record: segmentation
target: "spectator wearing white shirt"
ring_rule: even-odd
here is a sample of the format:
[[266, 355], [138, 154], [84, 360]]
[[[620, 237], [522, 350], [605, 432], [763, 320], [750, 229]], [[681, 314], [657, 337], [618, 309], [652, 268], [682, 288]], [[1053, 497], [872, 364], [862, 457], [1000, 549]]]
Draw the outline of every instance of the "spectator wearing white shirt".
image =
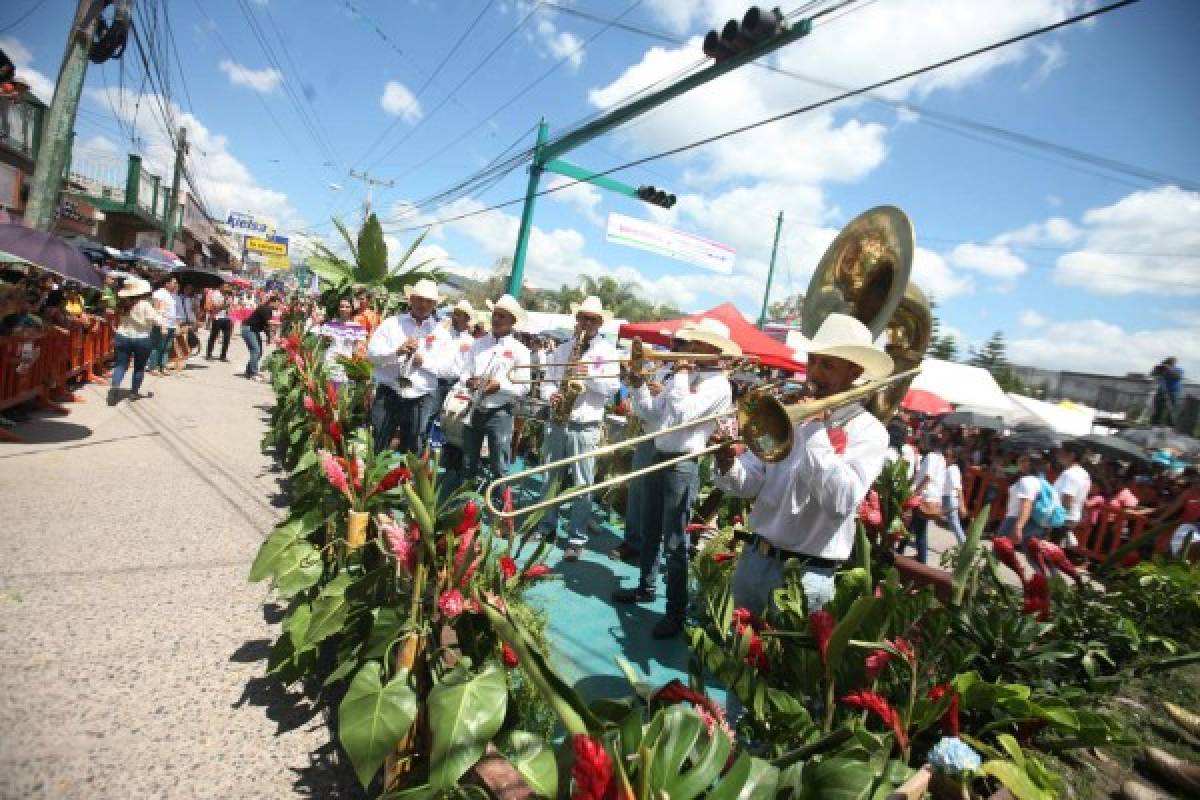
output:
[[967, 510], [963, 490], [962, 468], [958, 448], [948, 443], [943, 450], [943, 455], [946, 466], [946, 474], [943, 491], [942, 505], [946, 524], [958, 543], [962, 544], [965, 540], [965, 533], [962, 526], [962, 520]]
[[[913, 511], [911, 528], [918, 560], [925, 564], [928, 554], [928, 527], [930, 520], [941, 516], [947, 467], [945, 458], [933, 443], [930, 443], [927, 453], [921, 458], [913, 483], [912, 491], [914, 495], [919, 497], [921, 502], [919, 507]], [[907, 540], [902, 540], [897, 547], [897, 553], [903, 553], [907, 547]]]
[[220, 360], [227, 361], [228, 350], [232, 332], [232, 320], [230, 315], [231, 307], [234, 303], [232, 288], [227, 283], [218, 289], [209, 290], [206, 294], [205, 311], [208, 317], [210, 329], [207, 345], [206, 360], [212, 360], [214, 347], [219, 337], [221, 339]]
[[[1035, 523], [1032, 518], [1033, 507], [1041, 490], [1040, 468], [1042, 467], [1042, 457], [1040, 453], [1021, 454], [1016, 461], [1018, 476], [1009, 489], [1005, 517], [998, 531], [998, 535], [1011, 537], [1016, 544], [1027, 548], [1028, 539], [1044, 537], [1046, 532]], [[1032, 565], [1037, 568], [1036, 559], [1028, 559]]]
[[[549, 366], [541, 388], [543, 398], [551, 402], [552, 419], [547, 423], [543, 447], [544, 464], [593, 451], [599, 444], [606, 404], [620, 386], [617, 350], [598, 333], [602, 324], [613, 316], [593, 294], [579, 304], [571, 304], [571, 310], [576, 319], [574, 338], [558, 346], [548, 360], [550, 364], [570, 362], [578, 340], [583, 342], [579, 364], [573, 367]], [[591, 494], [582, 494], [571, 501], [567, 541], [563, 557], [566, 562], [578, 561], [587, 541], [591, 504]], [[594, 482], [595, 457], [581, 459], [565, 467], [552, 470], [547, 476], [543, 496], [547, 496], [552, 486], [557, 483], [560, 491], [570, 486], [588, 486]], [[585, 389], [575, 398], [565, 425], [555, 420], [559, 406], [564, 400], [559, 388], [565, 378], [582, 382]], [[549, 509], [540, 524], [543, 538], [555, 541], [561, 505]]]
[[[666, 557], [666, 613], [651, 630], [654, 638], [672, 638], [682, 630], [687, 607], [688, 545], [686, 530], [698, 485], [698, 459], [688, 459], [646, 475], [642, 491], [640, 571], [638, 587], [617, 590], [612, 597], [617, 602], [652, 602], [656, 597], [660, 552]], [[673, 374], [656, 395], [646, 383], [643, 375], [634, 374], [631, 379], [633, 410], [661, 431], [732, 410], [732, 386], [722, 370], [676, 361]], [[676, 353], [736, 356], [741, 355], [741, 348], [729, 338], [729, 329], [719, 320], [704, 318], [681, 327], [675, 334]], [[653, 464], [702, 450], [717, 426], [715, 418], [656, 438]]]
[[410, 311], [385, 319], [370, 337], [366, 354], [374, 366], [375, 396], [369, 416], [376, 452], [391, 449], [401, 452], [421, 452], [424, 448], [428, 418], [432, 413], [439, 378], [452, 376], [453, 363], [448, 332], [438, 325], [432, 315], [440, 298], [435, 281], [423, 279], [405, 289]]
[[1056, 538], [1074, 546], [1074, 532], [1082, 518], [1083, 510], [1091, 488], [1091, 478], [1085, 468], [1078, 463], [1083, 451], [1082, 446], [1073, 442], [1067, 442], [1058, 452], [1058, 463], [1062, 470], [1054, 484], [1055, 489], [1059, 495], [1060, 502], [1065, 511], [1065, 526], [1054, 531]]
[[151, 295], [151, 300], [160, 316], [161, 324], [155, 327], [152, 336], [152, 349], [146, 372], [165, 377], [167, 362], [170, 356], [177, 325], [177, 315], [176, 294], [178, 290], [178, 279], [169, 275]]
[[515, 403], [529, 392], [529, 383], [512, 383], [508, 374], [512, 367], [529, 363], [529, 350], [513, 336], [514, 327], [525, 322], [525, 312], [511, 295], [505, 294], [495, 303], [487, 301], [491, 312], [491, 332], [473, 341], [466, 354], [461, 372], [466, 389], [479, 398], [464, 428], [463, 473], [468, 481], [477, 476], [480, 466], [482, 445], [486, 439], [491, 478], [499, 478], [506, 474], [511, 462]]
[[321, 323], [315, 330], [326, 344], [324, 359], [330, 381], [339, 388], [348, 382], [344, 366], [337, 360], [341, 358], [352, 358], [366, 347], [367, 333], [364, 327], [357, 321], [353, 299], [348, 295], [338, 301], [337, 314], [335, 319]]

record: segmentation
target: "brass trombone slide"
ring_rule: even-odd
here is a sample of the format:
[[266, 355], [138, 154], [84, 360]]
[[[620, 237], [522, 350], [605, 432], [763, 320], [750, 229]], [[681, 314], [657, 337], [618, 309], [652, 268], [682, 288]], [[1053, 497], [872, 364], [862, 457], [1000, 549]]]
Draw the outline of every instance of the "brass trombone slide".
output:
[[921, 371], [918, 367], [826, 397], [785, 405], [768, 393], [752, 392], [739, 401], [736, 411], [742, 436], [737, 439], [712, 445], [692, 453], [684, 454], [623, 475], [615, 476], [597, 484], [572, 489], [529, 506], [505, 512], [495, 506], [496, 489], [525, 479], [533, 475], [563, 467], [581, 460], [606, 455], [658, 437], [726, 417], [729, 412], [714, 414], [688, 421], [675, 426], [604, 446], [600, 448], [496, 479], [489, 484], [484, 494], [488, 511], [496, 518], [509, 519], [567, 502], [579, 496], [608, 488], [691, 459], [696, 459], [715, 452], [728, 444], [742, 443], [764, 462], [776, 463], [785, 459], [792, 449], [794, 425], [887, 389], [898, 382], [911, 379]]

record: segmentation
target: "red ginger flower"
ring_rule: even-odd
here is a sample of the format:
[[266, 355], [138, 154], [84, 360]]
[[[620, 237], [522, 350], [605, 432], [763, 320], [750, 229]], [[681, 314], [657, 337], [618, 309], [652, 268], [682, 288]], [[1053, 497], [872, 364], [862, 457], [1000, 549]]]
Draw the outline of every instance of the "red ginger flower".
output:
[[305, 395], [302, 400], [303, 405], [306, 411], [323, 422], [328, 420], [328, 414], [319, 404], [315, 402], [311, 396]]
[[881, 528], [883, 520], [881, 506], [878, 493], [874, 489], [870, 489], [860, 505], [857, 514], [858, 518], [869, 528], [876, 529]]
[[949, 693], [950, 697], [950, 703], [943, 719], [948, 735], [956, 737], [960, 734], [959, 711], [959, 696], [950, 684], [942, 684], [932, 687], [928, 694], [928, 698], [936, 702]]
[[405, 466], [399, 466], [386, 473], [376, 486], [373, 494], [379, 494], [392, 490], [401, 484], [412, 480], [412, 472]]
[[416, 532], [416, 537], [412, 536], [412, 531], [406, 531], [393, 523], [383, 526], [383, 533], [389, 549], [399, 564], [411, 575], [415, 570], [418, 549], [414, 546], [414, 542], [419, 538], [419, 528]]
[[461, 592], [457, 589], [452, 589], [442, 593], [438, 601], [438, 607], [442, 614], [452, 620], [462, 614], [465, 608], [465, 601]]
[[338, 394], [336, 388], [332, 382], [327, 382], [325, 386], [325, 396], [327, 405], [331, 412], [338, 408]]
[[1029, 614], [1036, 614], [1039, 621], [1047, 621], [1050, 611], [1050, 601], [1049, 586], [1046, 576], [1041, 573], [1036, 573], [1025, 583], [1025, 598], [1023, 612]]
[[544, 564], [535, 564], [525, 570], [523, 577], [530, 580], [535, 580], [549, 574], [550, 568]]
[[727, 563], [735, 558], [735, 554], [731, 552], [718, 552], [712, 556], [712, 559], [715, 563], [720, 564]]
[[516, 576], [518, 570], [518, 566], [514, 559], [507, 555], [500, 558], [499, 565], [500, 571], [505, 580], [509, 580]]
[[335, 420], [330, 422], [327, 428], [327, 432], [333, 442], [340, 445], [343, 441], [343, 433], [339, 423]]
[[453, 529], [455, 534], [462, 534], [476, 525], [478, 518], [478, 506], [473, 500], [469, 500], [464, 506], [460, 522]]
[[992, 547], [995, 558], [1015, 572], [1023, 584], [1028, 580], [1024, 569], [1017, 557], [1013, 540], [1005, 536], [1001, 536], [992, 540]]
[[612, 761], [606, 749], [600, 741], [588, 735], [577, 734], [572, 737], [572, 748], [574, 756], [574, 763], [572, 767], [572, 776], [575, 786], [571, 800], [607, 800], [614, 783], [614, 773]]
[[502, 661], [506, 667], [511, 668], [517, 667], [519, 663], [518, 657], [514, 649], [507, 643], [502, 643]]
[[809, 614], [809, 623], [814, 635], [823, 666], [827, 666], [827, 654], [829, 643], [836, 621], [831, 613], [826, 610], [822, 609]]
[[769, 662], [766, 656], [761, 638], [758, 634], [766, 625], [746, 608], [738, 608], [734, 612], [732, 621], [733, 631], [738, 638], [748, 635], [748, 647], [745, 662], [763, 673], [769, 669]]
[[319, 454], [320, 465], [327, 479], [333, 488], [352, 502], [352, 498], [346, 473], [336, 457], [327, 451], [322, 450]]
[[866, 690], [860, 690], [849, 693], [841, 699], [843, 703], [853, 708], [864, 709], [878, 716], [884, 724], [890, 727], [902, 749], [907, 749], [908, 741], [907, 735], [898, 713], [884, 697], [878, 693]]
[[[894, 657], [893, 653], [885, 648], [872, 652], [866, 659], [866, 672], [868, 677], [873, 680], [878, 677], [886, 666]], [[897, 636], [894, 640], [886, 641], [892, 648], [900, 653], [905, 660], [911, 664], [915, 659], [915, 652], [910, 642], [903, 637]]]

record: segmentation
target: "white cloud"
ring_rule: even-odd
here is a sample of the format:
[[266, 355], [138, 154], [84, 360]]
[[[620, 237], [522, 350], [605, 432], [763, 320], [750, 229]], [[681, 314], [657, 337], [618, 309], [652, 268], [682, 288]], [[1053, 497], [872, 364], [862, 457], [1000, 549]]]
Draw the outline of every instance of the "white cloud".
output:
[[1064, 217], [1052, 217], [1043, 222], [1029, 224], [1018, 229], [1000, 234], [992, 239], [992, 244], [1011, 247], [1031, 246], [1036, 247], [1069, 245], [1078, 240], [1083, 232], [1073, 223]]
[[1082, 243], [1080, 248], [1058, 257], [1054, 276], [1056, 283], [1078, 286], [1091, 293], [1113, 295], [1140, 293], [1174, 295], [1192, 295], [1200, 293], [1200, 248], [1200, 194], [1171, 186], [1132, 192], [1112, 205], [1087, 211], [1082, 217]]
[[27, 83], [32, 93], [48, 105], [52, 99], [56, 82], [39, 71], [32, 68], [33, 58], [32, 52], [19, 40], [12, 36], [2, 36], [0, 40], [0, 47], [8, 56], [16, 68], [16, 78]]
[[1018, 317], [1018, 322], [1022, 327], [1031, 328], [1039, 328], [1046, 324], [1048, 320], [1043, 315], [1032, 309], [1027, 309], [1022, 311]]
[[973, 243], [966, 243], [956, 246], [949, 256], [951, 262], [955, 267], [972, 271], [993, 278], [1004, 280], [1013, 280], [1027, 271], [1028, 267], [1025, 262], [1002, 245], [981, 245]]
[[[200, 119], [185, 111], [172, 101], [149, 94], [140, 95], [128, 88], [109, 92], [94, 88], [85, 90], [86, 97], [136, 129], [143, 142], [143, 167], [150, 173], [169, 181], [174, 165], [173, 145], [156, 117], [145, 114], [143, 109], [163, 103], [180, 126], [186, 127], [192, 153], [189, 163], [209, 213], [221, 219], [231, 209], [255, 213], [274, 221], [282, 232], [306, 228], [285, 193], [264, 186], [254, 177], [249, 168], [232, 153], [228, 137], [210, 130]], [[135, 109], [140, 107], [144, 113], [135, 115]]]
[[557, 174], [547, 187], [551, 192], [548, 197], [558, 202], [565, 203], [573, 207], [588, 220], [598, 226], [605, 225], [605, 220], [599, 209], [603, 199], [602, 193], [596, 186], [585, 182], [574, 182], [570, 179]]
[[382, 109], [392, 115], [401, 117], [407, 123], [414, 124], [420, 120], [423, 115], [423, 111], [419, 102], [410, 90], [403, 84], [397, 81], [389, 80], [385, 85], [380, 101]]
[[1035, 72], [1021, 87], [1023, 91], [1030, 91], [1040, 86], [1055, 71], [1066, 62], [1065, 48], [1057, 42], [1039, 43], [1035, 46], [1042, 60]]
[[582, 45], [582, 40], [570, 32], [558, 30], [554, 24], [547, 19], [543, 18], [538, 21], [536, 28], [538, 34], [551, 56], [556, 60], [565, 59], [566, 66], [572, 71], [577, 71], [582, 64], [584, 56], [584, 49]]
[[1095, 319], [1051, 323], [1039, 332], [1036, 337], [1010, 340], [1007, 354], [1013, 363], [1048, 368], [1121, 375], [1131, 372], [1145, 373], [1166, 355], [1176, 355], [1184, 365], [1200, 363], [1200, 327], [1195, 324], [1155, 330], [1125, 330], [1121, 326]]
[[219, 63], [220, 70], [225, 73], [232, 85], [245, 87], [261, 93], [268, 93], [276, 91], [284, 79], [282, 73], [273, 68], [255, 70], [228, 59], [222, 59]]

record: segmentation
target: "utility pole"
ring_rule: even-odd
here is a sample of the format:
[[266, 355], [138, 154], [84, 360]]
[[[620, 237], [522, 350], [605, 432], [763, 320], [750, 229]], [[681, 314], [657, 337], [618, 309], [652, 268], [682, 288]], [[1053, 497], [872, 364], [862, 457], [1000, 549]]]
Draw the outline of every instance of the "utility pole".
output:
[[778, 248], [783, 221], [783, 213], [781, 210], [777, 216], [774, 238], [762, 307], [758, 322], [758, 326], [761, 331], [764, 327], [768, 311], [768, 306], [770, 294], [776, 262]]
[[51, 230], [56, 215], [67, 155], [89, 60], [88, 52], [95, 32], [98, 15], [89, 13], [97, 0], [79, 0], [69, 34], [67, 44], [38, 152], [38, 158], [31, 182], [30, 193], [24, 215], [26, 223], [32, 228], [47, 232]]
[[376, 178], [364, 171], [359, 171], [351, 169], [349, 173], [350, 177], [363, 181], [367, 187], [367, 194], [364, 206], [364, 222], [371, 213], [371, 207], [373, 196], [373, 187], [378, 186], [392, 188], [395, 184], [394, 180], [385, 180]]
[[175, 164], [168, 208], [168, 215], [166, 223], [166, 249], [172, 250], [181, 220], [177, 223], [176, 216], [179, 199], [180, 180], [188, 150], [186, 128], [180, 126], [176, 143]]

